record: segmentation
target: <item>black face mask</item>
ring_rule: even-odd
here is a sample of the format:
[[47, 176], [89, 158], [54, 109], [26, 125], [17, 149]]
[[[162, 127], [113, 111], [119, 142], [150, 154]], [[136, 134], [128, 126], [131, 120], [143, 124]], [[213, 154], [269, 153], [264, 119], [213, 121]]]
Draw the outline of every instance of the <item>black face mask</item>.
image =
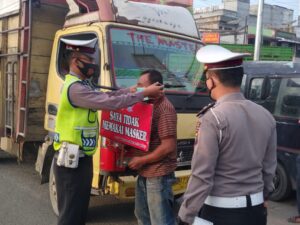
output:
[[[83, 64], [83, 67], [77, 66], [81, 73], [88, 78], [94, 77], [92, 78], [98, 79], [99, 75], [99, 66], [96, 64], [83, 62], [82, 60], [78, 59], [77, 60]], [[89, 74], [88, 74], [91, 69], [93, 72]]]

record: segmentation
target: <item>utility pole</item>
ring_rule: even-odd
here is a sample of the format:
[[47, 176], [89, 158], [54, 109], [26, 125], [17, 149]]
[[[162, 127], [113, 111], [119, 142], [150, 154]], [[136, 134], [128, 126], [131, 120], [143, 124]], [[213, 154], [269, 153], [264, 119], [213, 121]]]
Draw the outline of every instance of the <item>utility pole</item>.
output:
[[255, 43], [254, 60], [254, 61], [258, 61], [260, 56], [260, 51], [262, 35], [262, 26], [263, 12], [264, 0], [259, 0], [258, 6], [257, 23], [256, 32]]
[[243, 44], [246, 44], [246, 41], [248, 33], [248, 16], [246, 16], [245, 19], [244, 36]]

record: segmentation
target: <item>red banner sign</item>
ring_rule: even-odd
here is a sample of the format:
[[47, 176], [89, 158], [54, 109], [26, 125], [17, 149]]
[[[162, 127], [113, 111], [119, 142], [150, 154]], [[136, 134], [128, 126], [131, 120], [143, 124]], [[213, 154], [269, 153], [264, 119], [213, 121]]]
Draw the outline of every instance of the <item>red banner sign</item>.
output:
[[102, 111], [101, 122], [101, 127], [100, 134], [105, 137], [120, 143], [128, 145], [143, 151], [148, 151], [151, 132], [153, 105], [144, 103], [138, 103], [130, 107], [114, 111]]
[[205, 43], [210, 43], [219, 44], [220, 42], [220, 34], [218, 33], [202, 33], [202, 42]]

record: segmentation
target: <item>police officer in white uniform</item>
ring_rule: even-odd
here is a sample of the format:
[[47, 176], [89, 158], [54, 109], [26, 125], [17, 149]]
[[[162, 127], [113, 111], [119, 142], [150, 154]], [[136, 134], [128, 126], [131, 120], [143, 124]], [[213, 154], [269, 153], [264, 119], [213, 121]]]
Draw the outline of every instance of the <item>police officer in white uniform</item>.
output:
[[262, 107], [246, 99], [240, 91], [243, 74], [242, 59], [247, 54], [234, 53], [222, 47], [212, 45], [201, 48], [197, 53], [197, 60], [205, 64], [206, 85], [212, 99], [216, 101], [215, 105], [208, 108], [199, 115], [200, 125], [196, 139], [192, 164], [192, 171], [182, 205], [179, 211], [179, 224], [193, 224], [195, 218], [201, 209], [200, 217], [217, 225], [266, 225], [267, 217], [266, 201], [273, 188], [273, 179], [276, 167], [276, 124], [271, 114]]

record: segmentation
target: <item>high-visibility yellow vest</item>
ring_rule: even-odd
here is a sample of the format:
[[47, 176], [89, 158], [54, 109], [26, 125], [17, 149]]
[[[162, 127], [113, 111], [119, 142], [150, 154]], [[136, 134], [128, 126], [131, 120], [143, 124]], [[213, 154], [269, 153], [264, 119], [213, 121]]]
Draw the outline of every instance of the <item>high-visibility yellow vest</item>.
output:
[[71, 85], [76, 82], [83, 82], [78, 78], [71, 75], [66, 75], [66, 77], [61, 95], [56, 121], [54, 141], [54, 149], [59, 150], [61, 146], [62, 142], [67, 142], [79, 145], [81, 150], [83, 150], [86, 155], [93, 155], [96, 151], [98, 139], [98, 115], [97, 110], [82, 108], [74, 106], [70, 103], [68, 92]]

